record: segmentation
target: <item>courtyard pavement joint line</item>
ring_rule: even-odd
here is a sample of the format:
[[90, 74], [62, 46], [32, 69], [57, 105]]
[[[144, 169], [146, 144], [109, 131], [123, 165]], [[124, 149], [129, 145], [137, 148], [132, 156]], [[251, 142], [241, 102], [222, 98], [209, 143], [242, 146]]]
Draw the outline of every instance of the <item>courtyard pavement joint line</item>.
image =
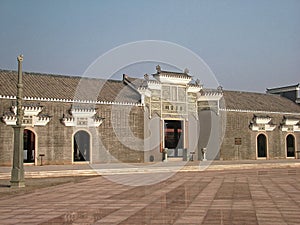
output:
[[[274, 161], [270, 162], [266, 161], [264, 162], [260, 162], [256, 161], [253, 163], [234, 162], [220, 161], [215, 164], [208, 161], [206, 162], [193, 162], [193, 165], [186, 165], [182, 164], [178, 165], [175, 165], [171, 163], [167, 163], [163, 165], [156, 166], [155, 164], [151, 165], [140, 164], [142, 166], [135, 166], [122, 168], [122, 164], [107, 164], [109, 165], [94, 164], [90, 166], [89, 165], [77, 165], [39, 166], [25, 166], [25, 177], [28, 178], [59, 177], [70, 176], [81, 176], [110, 175], [123, 174], [146, 173], [180, 172], [203, 171], [212, 171], [244, 169], [257, 169], [280, 168], [296, 168], [300, 167], [300, 161], [296, 160], [291, 161], [287, 160], [283, 162], [278, 162]], [[11, 175], [11, 167], [0, 167], [0, 179], [9, 179]], [[91, 169], [86, 169], [87, 166]], [[109, 168], [109, 166], [113, 167], [115, 168]]]

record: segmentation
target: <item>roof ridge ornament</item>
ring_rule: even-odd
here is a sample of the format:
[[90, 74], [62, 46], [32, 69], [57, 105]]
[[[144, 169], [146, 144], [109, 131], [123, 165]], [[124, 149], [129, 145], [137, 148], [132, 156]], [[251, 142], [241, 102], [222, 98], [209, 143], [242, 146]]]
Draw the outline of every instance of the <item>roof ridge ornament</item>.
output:
[[144, 75], [144, 79], [147, 81], [149, 81], [149, 79], [150, 79], [148, 74], [147, 73]]
[[217, 87], [217, 91], [222, 93], [223, 91], [223, 87], [221, 85]]
[[160, 73], [161, 72], [161, 68], [160, 65], [157, 65], [156, 67], [157, 73]]
[[188, 74], [189, 73], [189, 69], [187, 68], [185, 68], [183, 72], [184, 74]]

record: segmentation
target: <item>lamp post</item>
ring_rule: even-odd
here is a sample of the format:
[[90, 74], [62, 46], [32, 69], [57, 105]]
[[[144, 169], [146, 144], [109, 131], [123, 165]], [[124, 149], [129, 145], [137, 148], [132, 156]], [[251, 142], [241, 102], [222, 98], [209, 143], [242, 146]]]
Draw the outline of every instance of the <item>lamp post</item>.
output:
[[23, 93], [22, 72], [22, 67], [23, 55], [19, 55], [17, 58], [18, 62], [18, 74], [17, 95], [17, 119], [16, 124], [17, 125], [13, 126], [14, 132], [14, 143], [13, 160], [13, 164], [11, 174], [11, 187], [17, 187], [15, 188], [25, 187], [24, 170], [23, 162], [24, 156], [23, 144], [24, 127], [22, 127], [23, 113], [22, 105]]

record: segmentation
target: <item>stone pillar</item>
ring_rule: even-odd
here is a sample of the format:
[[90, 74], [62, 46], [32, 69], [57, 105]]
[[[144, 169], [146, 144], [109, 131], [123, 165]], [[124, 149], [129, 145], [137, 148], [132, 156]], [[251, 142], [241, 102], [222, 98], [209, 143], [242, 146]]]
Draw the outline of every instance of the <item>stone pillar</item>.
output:
[[24, 127], [22, 127], [23, 113], [22, 105], [23, 93], [22, 72], [22, 67], [23, 55], [21, 55], [17, 57], [18, 61], [18, 74], [17, 95], [17, 121], [15, 126], [13, 126], [14, 132], [14, 143], [13, 160], [13, 164], [11, 174], [11, 187], [17, 187], [15, 188], [25, 187], [24, 168], [23, 162], [24, 158], [24, 152], [23, 148], [24, 142], [23, 144]]

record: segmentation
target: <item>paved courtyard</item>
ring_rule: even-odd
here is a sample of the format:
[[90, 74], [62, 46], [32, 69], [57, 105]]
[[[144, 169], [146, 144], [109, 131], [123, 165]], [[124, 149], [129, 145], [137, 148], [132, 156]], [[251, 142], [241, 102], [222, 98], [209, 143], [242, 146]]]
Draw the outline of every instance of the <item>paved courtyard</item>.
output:
[[[166, 176], [173, 174], [161, 173], [144, 173], [111, 175], [107, 178], [103, 176], [92, 177], [54, 186], [32, 190], [28, 192], [5, 195], [0, 198], [0, 224], [7, 224], [120, 224], [229, 224], [249, 224], [300, 224], [300, 168], [258, 169], [249, 170], [235, 170], [188, 172], [179, 172], [167, 179], [163, 180]], [[145, 181], [159, 177], [163, 178], [161, 182], [145, 186], [128, 186], [123, 184], [134, 180]]]

